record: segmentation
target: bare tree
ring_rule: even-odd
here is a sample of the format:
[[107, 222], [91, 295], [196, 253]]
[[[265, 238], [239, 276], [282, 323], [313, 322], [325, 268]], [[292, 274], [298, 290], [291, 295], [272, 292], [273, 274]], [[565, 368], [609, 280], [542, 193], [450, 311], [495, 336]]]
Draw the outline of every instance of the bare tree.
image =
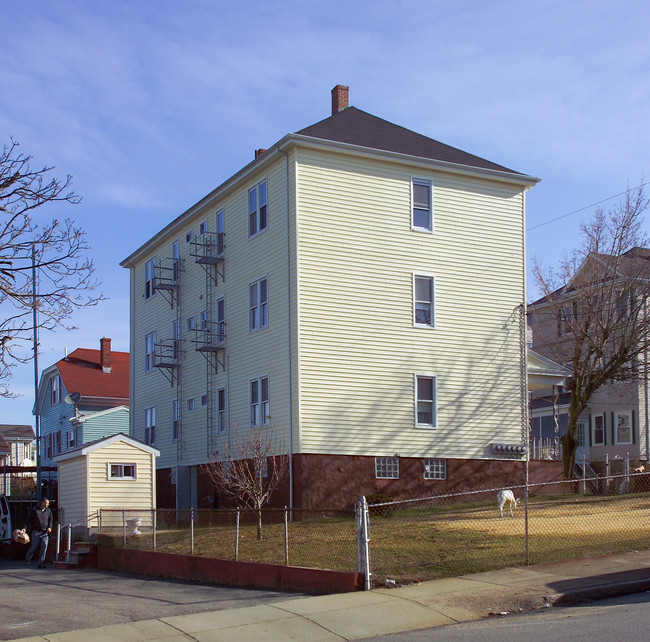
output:
[[224, 453], [217, 460], [206, 465], [205, 470], [208, 477], [217, 490], [232, 498], [239, 505], [257, 512], [257, 538], [262, 540], [262, 508], [287, 477], [289, 464], [287, 454], [275, 454], [284, 451], [272, 426], [261, 428], [253, 426], [242, 436], [238, 427], [235, 432], [235, 444], [233, 448], [226, 447]]
[[[82, 200], [71, 188], [71, 175], [62, 180], [50, 176], [53, 166], [32, 170], [30, 166], [31, 157], [18, 152], [18, 143], [11, 139], [10, 144], [4, 145], [0, 158], [0, 308], [0, 396], [13, 397], [6, 383], [15, 364], [29, 361], [33, 355], [25, 356], [24, 349], [26, 342], [32, 339], [34, 328], [32, 318], [33, 308], [38, 311], [38, 329], [52, 330], [58, 327], [73, 329], [68, 321], [75, 309], [96, 304], [103, 296], [92, 296], [87, 292], [98, 286], [93, 277], [94, 270], [93, 261], [84, 256], [88, 248], [84, 232], [68, 219], [62, 221], [55, 219], [44, 224], [36, 223], [33, 210], [58, 201], [76, 205]], [[38, 282], [38, 287], [34, 288], [34, 277]]]
[[558, 361], [572, 370], [569, 388], [571, 393], [567, 432], [562, 439], [565, 478], [571, 478], [575, 462], [578, 420], [592, 396], [601, 386], [614, 382], [631, 381], [645, 375], [641, 356], [646, 349], [650, 324], [650, 251], [647, 237], [642, 228], [644, 214], [650, 204], [641, 187], [628, 190], [622, 201], [610, 211], [598, 209], [591, 220], [581, 224], [582, 244], [580, 248], [565, 256], [556, 269], [544, 269], [539, 259], [534, 260], [533, 268], [535, 279], [545, 296], [529, 306], [529, 323], [533, 329], [535, 349]]

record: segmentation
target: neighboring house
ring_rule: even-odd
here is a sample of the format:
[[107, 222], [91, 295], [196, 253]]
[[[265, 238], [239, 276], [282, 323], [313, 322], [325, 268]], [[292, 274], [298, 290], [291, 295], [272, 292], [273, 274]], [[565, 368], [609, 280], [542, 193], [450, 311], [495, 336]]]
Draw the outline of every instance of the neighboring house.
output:
[[123, 527], [123, 515], [128, 519], [139, 517], [144, 518], [144, 525], [151, 525], [152, 510], [156, 504], [155, 464], [159, 451], [122, 433], [118, 433], [74, 448], [54, 458], [58, 466], [59, 521], [64, 524], [77, 524], [81, 529], [98, 526], [97, 511], [102, 508], [107, 510], [102, 516], [102, 528]]
[[[629, 460], [633, 467], [649, 461], [650, 389], [648, 379], [642, 376], [630, 381], [614, 381], [599, 388], [590, 398], [588, 406], [581, 415], [577, 428], [578, 449], [576, 455], [577, 473], [580, 474], [584, 459], [597, 473], [605, 473], [606, 461], [610, 461], [610, 473], [619, 473], [623, 471], [624, 461]], [[548, 297], [543, 297], [528, 306], [528, 322], [532, 330], [532, 348], [556, 359], [565, 344], [571, 347], [572, 335], [565, 318], [580, 314], [570, 283], [569, 287], [554, 292], [551, 297], [558, 297], [564, 307], [561, 314], [557, 313], [558, 305], [551, 305]], [[540, 394], [532, 401], [533, 431], [547, 436], [555, 424], [554, 410], [559, 419], [559, 437], [566, 433], [568, 422], [568, 410], [571, 398], [570, 392], [560, 388]], [[650, 259], [650, 250], [643, 248], [634, 248], [622, 255], [617, 273], [617, 279], [636, 278], [647, 269], [647, 263]], [[642, 353], [639, 360], [648, 363], [648, 355]], [[609, 257], [605, 255], [597, 255], [605, 263]], [[585, 261], [578, 272], [588, 269]], [[642, 272], [637, 262], [642, 262]]]
[[492, 443], [525, 444], [527, 439], [526, 346], [521, 330], [525, 318], [524, 194], [538, 180], [400, 127], [348, 105], [348, 88], [338, 85], [332, 92], [332, 116], [283, 138], [267, 150], [257, 150], [254, 160], [160, 231], [121, 263], [131, 271], [131, 435], [159, 448], [159, 506], [205, 506], [211, 495], [200, 466], [220, 458], [252, 424], [281, 445], [276, 448], [290, 457], [290, 482], [280, 501], [297, 507], [350, 506], [364, 493], [385, 492], [396, 497], [471, 486], [474, 471], [496, 483], [508, 482], [522, 457], [494, 453]]
[[[34, 428], [30, 425], [0, 424], [0, 465], [4, 469], [0, 471], [0, 495], [21, 495], [32, 492], [35, 484], [35, 476], [31, 469], [36, 465]], [[25, 468], [27, 472], [21, 472], [15, 468]]]
[[[43, 371], [40, 379], [38, 395], [33, 414], [39, 414], [41, 438], [41, 465], [53, 465], [56, 456], [100, 437], [128, 430], [129, 380], [129, 353], [111, 351], [111, 338], [101, 338], [99, 350], [79, 348]], [[103, 425], [88, 417], [96, 413], [101, 413]], [[102, 412], [111, 409], [116, 410], [108, 415]]]

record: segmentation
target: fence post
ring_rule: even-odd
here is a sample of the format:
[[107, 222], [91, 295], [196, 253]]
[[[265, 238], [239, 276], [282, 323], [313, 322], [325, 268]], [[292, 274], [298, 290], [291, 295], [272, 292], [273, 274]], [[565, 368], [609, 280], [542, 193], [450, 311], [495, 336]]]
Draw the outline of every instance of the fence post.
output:
[[126, 548], [127, 535], [126, 534], [126, 524], [125, 513], [125, 509], [122, 509], [123, 529], [123, 547]]
[[67, 549], [66, 556], [66, 562], [70, 563], [71, 536], [72, 532], [72, 525], [70, 522], [68, 525]]
[[101, 537], [102, 533], [102, 508], [98, 509], [98, 526], [99, 534]]
[[190, 510], [190, 543], [191, 553], [193, 556], [194, 552], [194, 510], [192, 507]]
[[235, 554], [235, 561], [239, 560], [238, 559], [238, 549], [239, 539], [240, 517], [240, 511], [239, 507], [237, 507], [236, 512], [236, 531]]
[[586, 495], [586, 456], [583, 452], [582, 477], [582, 481], [583, 495]]
[[152, 537], [153, 551], [155, 552], [157, 548], [157, 511], [154, 507], [152, 510]]
[[605, 483], [605, 493], [609, 495], [610, 489], [610, 467], [609, 454], [606, 454], [605, 459], [606, 476]]
[[57, 530], [56, 551], [56, 558], [55, 558], [58, 562], [60, 553], [61, 531], [61, 527], [60, 523], [57, 523]]
[[358, 566], [359, 572], [363, 572], [365, 580], [364, 585], [364, 590], [370, 590], [371, 586], [370, 576], [371, 576], [369, 547], [370, 535], [369, 512], [365, 496], [363, 496], [359, 502], [358, 537], [358, 549], [359, 553]]
[[285, 565], [289, 566], [289, 558], [288, 535], [288, 514], [287, 505], [284, 508], [284, 527], [285, 549]]

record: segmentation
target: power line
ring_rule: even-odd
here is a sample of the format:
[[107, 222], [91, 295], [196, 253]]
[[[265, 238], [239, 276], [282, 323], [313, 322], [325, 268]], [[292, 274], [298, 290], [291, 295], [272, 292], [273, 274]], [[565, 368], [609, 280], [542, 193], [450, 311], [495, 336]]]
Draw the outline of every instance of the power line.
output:
[[528, 232], [560, 220], [580, 212], [591, 208], [626, 194], [632, 189], [636, 190], [650, 184], [650, 180], [643, 183], [633, 188], [630, 188], [622, 192], [606, 198], [595, 203], [583, 207], [573, 211], [528, 228], [525, 230]]

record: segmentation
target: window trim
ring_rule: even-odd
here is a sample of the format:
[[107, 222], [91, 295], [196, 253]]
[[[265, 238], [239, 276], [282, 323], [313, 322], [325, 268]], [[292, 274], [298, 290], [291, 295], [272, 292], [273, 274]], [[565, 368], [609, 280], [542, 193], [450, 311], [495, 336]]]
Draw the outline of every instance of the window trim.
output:
[[374, 458], [375, 468], [375, 479], [400, 479], [399, 460], [399, 456], [392, 455], [394, 456], [377, 456]]
[[[413, 327], [420, 328], [434, 329], [436, 326], [436, 305], [435, 282], [435, 277], [433, 274], [418, 272], [412, 272], [412, 299], [413, 321]], [[429, 279], [431, 288], [430, 314], [431, 320], [429, 324], [417, 322], [417, 313], [416, 306], [418, 302], [416, 295], [416, 279]]]
[[[633, 445], [633, 416], [632, 411], [613, 411], [613, 421], [614, 445]], [[619, 427], [618, 422], [619, 416], [624, 416], [622, 415], [627, 415], [629, 419], [629, 441], [619, 441]]]
[[[447, 480], [447, 460], [443, 458], [423, 458], [423, 478], [426, 480]], [[434, 470], [431, 470], [432, 466]]]
[[62, 383], [60, 374], [58, 373], [51, 377], [50, 382], [50, 405], [53, 406], [60, 404], [62, 399], [61, 388]]
[[190, 414], [195, 412], [196, 406], [194, 397], [188, 397], [185, 404], [186, 414]]
[[208, 393], [204, 393], [200, 395], [200, 407], [203, 408], [207, 408], [208, 404]]
[[144, 408], [145, 417], [144, 426], [144, 442], [148, 445], [155, 446], [156, 442], [156, 406]]
[[172, 428], [171, 439], [172, 443], [178, 442], [178, 438], [180, 423], [180, 416], [178, 400], [173, 398], [172, 403], [172, 418], [171, 422]]
[[[247, 221], [247, 230], [249, 239], [256, 237], [268, 228], [268, 177], [265, 177], [249, 188], [248, 189], [246, 195]], [[262, 220], [262, 208], [260, 196], [260, 187], [264, 184], [265, 197], [264, 210], [264, 219], [265, 223], [264, 227], [261, 226]], [[251, 193], [255, 191], [256, 204], [254, 211], [251, 207]], [[253, 214], [255, 217], [255, 228], [253, 232], [251, 223]]]
[[[225, 434], [227, 426], [227, 390], [225, 386], [223, 386], [216, 389], [216, 413], [217, 430], [218, 434]], [[223, 408], [220, 404], [220, 394], [223, 390]]]
[[[155, 330], [145, 335], [145, 373], [149, 373], [153, 371], [155, 367], [154, 363], [156, 336], [156, 332]], [[149, 351], [149, 347], [151, 348]]]
[[[250, 378], [248, 386], [249, 414], [249, 426], [256, 428], [267, 427], [270, 423], [270, 379], [268, 373], [258, 377]], [[254, 421], [258, 414], [257, 410], [253, 411], [253, 383], [258, 383], [259, 400], [254, 407], [261, 406], [261, 412], [266, 405], [266, 411], [261, 418], [261, 422]], [[264, 402], [262, 395], [263, 381], [266, 380], [267, 394], [266, 402]]]
[[186, 334], [190, 334], [196, 329], [196, 325], [194, 317], [194, 315], [192, 315], [186, 318]]
[[[410, 202], [411, 230], [421, 232], [430, 233], [434, 233], [434, 227], [433, 204], [434, 200], [433, 191], [433, 183], [431, 179], [422, 178], [422, 177], [411, 176], [410, 187]], [[415, 224], [415, 192], [414, 185], [420, 185], [427, 186], [429, 190], [429, 201], [428, 205], [429, 223], [428, 227], [422, 227]], [[421, 211], [425, 211], [421, 208], [417, 208]]]
[[[133, 481], [137, 480], [137, 463], [116, 462], [107, 462], [107, 481]], [[126, 467], [133, 467], [133, 475], [125, 475], [124, 472]], [[122, 474], [113, 476], [112, 474], [113, 467], [119, 467], [118, 471], [121, 469]]]
[[152, 298], [155, 294], [155, 278], [156, 256], [145, 262], [145, 293], [144, 291], [145, 300]]
[[[429, 373], [414, 373], [413, 377], [414, 393], [414, 416], [415, 428], [420, 429], [436, 429], [438, 426], [438, 416], [437, 407], [438, 395], [437, 376]], [[432, 424], [418, 422], [418, 405], [419, 401], [418, 392], [418, 379], [429, 379], [433, 381], [432, 419]], [[422, 399], [423, 402], [429, 402], [429, 400]]]
[[[591, 416], [591, 446], [602, 446], [606, 445], [606, 430], [605, 417], [604, 413], [596, 413]], [[602, 423], [602, 433], [603, 437], [602, 441], [598, 442], [596, 440], [596, 419], [601, 417]]]
[[[268, 275], [264, 274], [257, 279], [248, 282], [247, 296], [248, 302], [248, 332], [253, 333], [268, 327], [269, 325], [269, 284]], [[262, 282], [266, 282], [266, 298], [263, 303], [261, 299], [261, 286]], [[255, 294], [256, 298], [254, 307], [251, 302], [251, 287], [255, 285]], [[265, 319], [265, 324], [263, 321], [263, 316]]]

